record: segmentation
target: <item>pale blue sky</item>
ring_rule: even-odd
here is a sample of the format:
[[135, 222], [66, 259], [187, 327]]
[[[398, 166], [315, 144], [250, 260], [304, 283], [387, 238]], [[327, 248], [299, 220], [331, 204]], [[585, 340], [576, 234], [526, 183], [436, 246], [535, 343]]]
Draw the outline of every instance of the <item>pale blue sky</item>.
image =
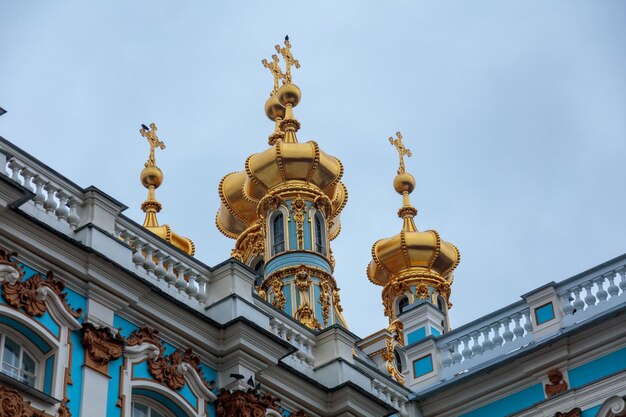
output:
[[364, 274], [373, 241], [397, 233], [402, 224], [395, 214], [402, 201], [391, 188], [398, 157], [386, 139], [400, 129], [414, 155], [406, 164], [418, 181], [412, 199], [419, 212], [416, 222], [420, 229], [435, 229], [460, 248], [462, 258], [453, 288], [451, 318], [455, 327], [519, 299], [520, 295], [551, 280], [559, 281], [626, 251], [626, 1], [437, 1], [305, 2], [97, 1], [0, 1], [0, 105], [9, 112], [0, 118], [0, 134], [81, 185], [94, 185], [128, 205], [127, 215], [142, 222], [139, 206], [147, 194], [137, 178], [147, 156], [147, 145], [138, 132], [141, 123], [155, 122], [168, 148], [156, 156], [166, 180], [156, 194], [165, 206], [158, 219], [195, 240], [198, 258], [212, 266], [228, 257], [234, 242], [218, 233], [213, 222], [218, 205], [217, 185], [223, 174], [241, 169], [247, 155], [264, 150], [273, 126], [262, 110], [273, 83], [260, 62], [287, 33], [302, 67], [293, 74], [304, 95], [295, 113], [302, 124], [299, 140], [315, 139], [325, 151], [342, 159], [350, 198], [342, 217], [343, 231], [333, 244], [346, 318], [352, 329], [362, 337], [386, 325], [378, 288], [371, 285]]

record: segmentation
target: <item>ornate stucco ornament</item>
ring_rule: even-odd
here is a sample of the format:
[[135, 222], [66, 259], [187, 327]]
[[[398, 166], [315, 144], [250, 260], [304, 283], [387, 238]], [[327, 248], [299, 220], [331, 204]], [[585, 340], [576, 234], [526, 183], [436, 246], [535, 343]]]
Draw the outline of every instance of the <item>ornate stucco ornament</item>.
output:
[[127, 347], [138, 347], [148, 345], [155, 346], [157, 351], [148, 362], [148, 369], [152, 377], [160, 383], [172, 389], [177, 391], [181, 389], [185, 386], [186, 381], [185, 374], [191, 374], [194, 381], [198, 384], [204, 386], [203, 390], [208, 392], [215, 386], [215, 381], [208, 381], [204, 378], [200, 363], [199, 357], [193, 353], [191, 349], [182, 350], [178, 349], [169, 355], [165, 355], [165, 349], [163, 344], [158, 335], [158, 331], [143, 325], [142, 327], [132, 332], [126, 340]]
[[568, 386], [561, 371], [557, 369], [552, 369], [547, 373], [549, 383], [545, 385], [545, 392], [548, 397], [552, 397], [562, 393], [568, 390]]
[[[0, 386], [0, 416], [5, 417], [52, 417], [51, 415], [37, 409], [32, 406], [30, 401], [25, 400], [18, 391], [17, 391]], [[64, 407], [60, 407], [59, 414], [60, 417], [64, 416], [62, 409]]]
[[53, 271], [48, 271], [45, 276], [40, 273], [35, 274], [26, 280], [22, 282], [23, 273], [19, 267], [15, 264], [19, 274], [19, 278], [12, 283], [8, 281], [5, 282], [2, 289], [2, 294], [8, 304], [17, 309], [21, 309], [31, 316], [41, 317], [49, 310], [49, 305], [46, 301], [47, 295], [51, 294], [59, 305], [60, 313], [67, 316], [68, 320], [73, 322], [82, 315], [82, 309], [72, 309], [66, 300], [65, 286], [63, 282], [54, 278]]
[[149, 144], [150, 148], [149, 156], [141, 173], [140, 178], [141, 182], [148, 190], [148, 196], [141, 206], [142, 211], [146, 214], [143, 225], [147, 229], [169, 243], [190, 255], [194, 255], [195, 249], [192, 239], [181, 236], [172, 231], [168, 225], [159, 225], [157, 218], [157, 213], [161, 211], [163, 205], [156, 199], [155, 190], [163, 183], [163, 174], [159, 167], [156, 165], [155, 150], [158, 149], [164, 150], [166, 146], [157, 136], [157, 128], [155, 124], [151, 123], [149, 128], [144, 124], [139, 131], [142, 137], [146, 138]]
[[215, 405], [215, 413], [216, 417], [251, 417], [282, 416], [279, 405], [280, 399], [273, 397], [268, 394], [261, 394], [258, 389], [251, 388], [246, 391], [233, 391], [222, 389], [218, 395]]
[[403, 204], [397, 214], [403, 221], [403, 226], [399, 234], [377, 241], [372, 248], [372, 260], [367, 267], [367, 276], [374, 284], [383, 286], [382, 297], [386, 315], [392, 323], [398, 315], [394, 304], [399, 297], [406, 296], [409, 302], [425, 300], [435, 303], [440, 295], [449, 308], [450, 286], [453, 279], [453, 272], [460, 260], [460, 254], [455, 246], [441, 239], [438, 233], [433, 230], [421, 232], [415, 226], [414, 219], [418, 210], [410, 204], [409, 194], [415, 189], [415, 178], [406, 171], [404, 158], [413, 156], [411, 152], [404, 144], [401, 133], [397, 131], [396, 138], [390, 137], [389, 142], [395, 147], [399, 157], [399, 165], [394, 182], [394, 189], [402, 196]]
[[555, 413], [553, 417], [581, 417], [582, 415], [582, 410], [577, 407], [565, 413], [559, 412]]
[[125, 342], [124, 338], [118, 333], [114, 333], [107, 327], [96, 328], [92, 323], [83, 323], [81, 341], [85, 349], [85, 365], [107, 376], [108, 376], [108, 366], [111, 361], [120, 358], [123, 353]]

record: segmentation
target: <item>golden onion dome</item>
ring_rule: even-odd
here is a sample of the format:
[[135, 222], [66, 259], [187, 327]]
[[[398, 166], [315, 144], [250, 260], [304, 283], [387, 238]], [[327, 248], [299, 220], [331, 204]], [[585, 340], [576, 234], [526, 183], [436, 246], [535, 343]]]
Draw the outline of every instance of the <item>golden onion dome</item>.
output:
[[441, 239], [438, 233], [434, 230], [418, 231], [413, 220], [418, 211], [410, 203], [409, 194], [415, 189], [415, 178], [410, 174], [405, 172], [403, 156], [410, 155], [410, 151], [403, 147], [400, 133], [397, 140], [390, 139], [391, 143], [395, 145], [400, 153], [400, 167], [393, 183], [395, 191], [403, 196], [403, 205], [398, 212], [398, 216], [403, 219], [403, 227], [399, 234], [377, 241], [372, 248], [372, 260], [367, 267], [367, 275], [371, 282], [378, 285], [385, 286], [390, 282], [418, 277], [432, 278], [438, 281], [446, 281], [450, 283], [452, 279], [452, 272], [460, 262], [460, 253], [454, 245]]
[[253, 182], [267, 191], [273, 191], [277, 188], [288, 183], [301, 183], [306, 186], [312, 185], [322, 192], [326, 193], [335, 192], [332, 188], [337, 184], [343, 173], [343, 167], [338, 159], [320, 150], [318, 144], [313, 141], [303, 143], [278, 141], [274, 146], [261, 153], [251, 155], [246, 162], [246, 172]]

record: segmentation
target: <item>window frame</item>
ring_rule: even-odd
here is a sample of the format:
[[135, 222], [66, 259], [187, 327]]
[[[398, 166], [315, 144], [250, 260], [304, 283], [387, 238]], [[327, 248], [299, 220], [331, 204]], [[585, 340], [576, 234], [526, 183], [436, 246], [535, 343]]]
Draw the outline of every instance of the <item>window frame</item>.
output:
[[[269, 243], [269, 256], [270, 258], [278, 255], [282, 253], [287, 252], [288, 241], [287, 237], [288, 233], [288, 228], [286, 224], [287, 215], [285, 213], [280, 207], [279, 209], [275, 210], [272, 214], [268, 219]], [[278, 251], [276, 249], [276, 241], [275, 224], [280, 224], [275, 221], [280, 217], [282, 218], [282, 222], [279, 223], [282, 224], [282, 250]]]
[[[328, 256], [328, 246], [327, 229], [326, 220], [323, 214], [319, 211], [315, 211], [313, 215], [313, 251], [324, 256]], [[320, 236], [318, 236], [318, 226], [319, 228]]]
[[[2, 325], [0, 327], [0, 373], [21, 383], [32, 388], [42, 391], [45, 378], [45, 363], [48, 358], [56, 352], [51, 348], [51, 352], [45, 355], [37, 348], [33, 346], [29, 340], [10, 326]], [[19, 357], [20, 367], [17, 371], [19, 375], [16, 377], [3, 371], [4, 365], [4, 349], [7, 337], [20, 347], [20, 355]], [[28, 374], [33, 375], [35, 384], [31, 385], [21, 379], [20, 375], [25, 371], [21, 366], [23, 362], [24, 352], [33, 360], [36, 370], [32, 373], [28, 372]], [[7, 364], [13, 369], [16, 367]]]
[[164, 417], [177, 417], [168, 410], [166, 406], [151, 398], [141, 395], [133, 394], [131, 398], [131, 408], [130, 406], [131, 413], [131, 417], [135, 417], [133, 416], [134, 404], [140, 404], [148, 407], [148, 417], [153, 417], [152, 412], [153, 410], [160, 414]]

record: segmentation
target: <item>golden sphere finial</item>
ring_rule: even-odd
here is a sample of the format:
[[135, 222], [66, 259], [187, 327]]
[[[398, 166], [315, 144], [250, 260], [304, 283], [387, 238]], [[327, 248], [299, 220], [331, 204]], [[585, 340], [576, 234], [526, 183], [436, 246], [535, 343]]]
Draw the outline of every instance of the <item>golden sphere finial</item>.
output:
[[270, 120], [275, 121], [279, 118], [284, 120], [286, 109], [279, 101], [277, 95], [273, 95], [265, 102], [265, 112], [267, 116]]
[[401, 195], [405, 192], [410, 193], [415, 189], [416, 181], [414, 177], [410, 173], [404, 172], [397, 175], [394, 179], [393, 183], [395, 191]]
[[155, 165], [147, 165], [141, 172], [140, 177], [141, 183], [147, 188], [154, 185], [154, 188], [158, 188], [162, 184], [163, 180], [163, 174], [161, 170]]
[[297, 106], [301, 98], [301, 92], [298, 86], [294, 84], [290, 83], [281, 86], [278, 90], [277, 94], [278, 100], [282, 106], [287, 107], [289, 104], [293, 107]]

